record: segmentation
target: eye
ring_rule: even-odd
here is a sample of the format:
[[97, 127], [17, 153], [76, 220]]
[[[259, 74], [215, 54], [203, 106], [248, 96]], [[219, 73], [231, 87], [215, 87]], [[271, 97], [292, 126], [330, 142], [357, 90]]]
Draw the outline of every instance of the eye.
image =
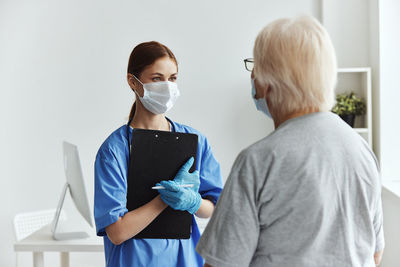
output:
[[153, 76], [152, 81], [155, 82], [161, 81], [161, 78], [159, 77], [154, 77]]
[[169, 81], [174, 82], [177, 80], [177, 77], [175, 76], [172, 77], [171, 78], [170, 76]]

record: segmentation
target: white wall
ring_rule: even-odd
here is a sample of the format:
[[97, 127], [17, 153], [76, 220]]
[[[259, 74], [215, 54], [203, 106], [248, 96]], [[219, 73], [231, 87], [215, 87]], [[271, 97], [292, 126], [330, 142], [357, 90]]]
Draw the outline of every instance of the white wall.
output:
[[379, 0], [369, 0], [369, 16], [370, 14], [369, 23], [369, 43], [370, 49], [369, 53], [370, 57], [370, 66], [372, 70], [371, 76], [372, 82], [372, 103], [373, 111], [372, 115], [373, 137], [373, 148], [375, 153], [379, 160], [381, 152], [380, 149], [380, 87], [379, 72], [380, 74], [379, 56], [380, 58], [379, 49]]
[[[1, 123], [0, 140], [0, 190], [2, 240], [0, 244], [0, 266], [12, 266], [14, 261], [12, 219], [16, 213], [55, 207], [62, 188], [64, 177], [61, 156], [61, 140], [68, 140], [78, 145], [90, 200], [93, 203], [93, 163], [96, 152], [102, 141], [115, 129], [125, 122], [134, 97], [125, 82], [127, 61], [133, 47], [142, 41], [157, 40], [164, 43], [174, 51], [180, 64], [179, 85], [182, 95], [176, 106], [168, 115], [174, 120], [194, 126], [207, 135], [221, 164], [224, 177], [228, 175], [232, 162], [240, 150], [264, 136], [272, 130], [272, 123], [256, 110], [250, 96], [249, 73], [244, 70], [243, 59], [252, 56], [253, 42], [259, 30], [273, 19], [301, 14], [313, 14], [318, 16], [319, 4], [318, 0], [296, 0], [196, 1], [103, 1], [1, 0], [0, 5], [0, 119]], [[102, 255], [77, 253], [71, 256], [71, 266], [100, 266], [104, 261]], [[46, 266], [55, 266], [58, 262], [57, 254], [49, 253]], [[22, 266], [30, 266], [31, 255], [22, 253]]]
[[400, 21], [400, 2], [397, 0], [381, 0], [379, 3], [379, 40], [380, 54], [379, 58], [380, 70], [380, 140], [380, 150], [382, 173], [384, 179], [400, 179], [399, 155], [400, 147], [400, 143], [399, 134], [400, 130], [398, 104], [400, 97], [399, 83], [400, 55], [400, 33], [399, 29]]
[[330, 35], [336, 51], [338, 63], [338, 67], [344, 68], [351, 67], [362, 67], [369, 66], [369, 1], [363, 0], [322, 0], [322, 17], [323, 23]]

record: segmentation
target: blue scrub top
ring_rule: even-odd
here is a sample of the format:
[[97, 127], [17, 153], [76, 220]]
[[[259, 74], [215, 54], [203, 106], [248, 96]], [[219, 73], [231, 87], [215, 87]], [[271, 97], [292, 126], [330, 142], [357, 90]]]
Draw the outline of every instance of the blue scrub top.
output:
[[[95, 164], [95, 182], [94, 213], [97, 235], [103, 236], [106, 262], [106, 267], [122, 266], [126, 267], [149, 266], [203, 266], [204, 262], [200, 255], [194, 250], [200, 237], [199, 231], [194, 215], [192, 219], [192, 230], [190, 239], [130, 239], [119, 245], [114, 245], [106, 235], [105, 228], [116, 221], [128, 212], [126, 207], [127, 177], [129, 162], [129, 146], [127, 132], [127, 124], [112, 133], [101, 146], [97, 154]], [[214, 157], [210, 146], [205, 136], [193, 128], [170, 121], [175, 132], [193, 133], [198, 135], [198, 144], [196, 168], [200, 173], [200, 187], [199, 192], [203, 198], [209, 199], [216, 203], [222, 190], [222, 179], [219, 164]], [[132, 135], [132, 129], [129, 127], [129, 134]]]

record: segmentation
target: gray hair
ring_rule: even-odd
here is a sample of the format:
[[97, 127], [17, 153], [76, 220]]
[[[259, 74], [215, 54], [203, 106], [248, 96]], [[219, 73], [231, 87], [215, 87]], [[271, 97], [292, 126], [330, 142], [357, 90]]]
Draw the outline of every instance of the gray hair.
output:
[[253, 52], [254, 56], [254, 75], [260, 85], [264, 87], [269, 86], [270, 90], [268, 94], [269, 106], [281, 114], [303, 111], [311, 109], [321, 111], [327, 111], [331, 109], [335, 101], [334, 93], [337, 77], [337, 67], [335, 51], [329, 35], [322, 25], [315, 18], [308, 16], [304, 16], [291, 19], [280, 19], [274, 21], [261, 30], [256, 39]]

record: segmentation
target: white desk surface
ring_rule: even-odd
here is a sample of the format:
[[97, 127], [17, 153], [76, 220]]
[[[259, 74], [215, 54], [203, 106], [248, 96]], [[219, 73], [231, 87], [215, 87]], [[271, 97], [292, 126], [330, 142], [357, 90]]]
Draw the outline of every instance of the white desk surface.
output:
[[19, 241], [14, 244], [14, 250], [17, 251], [44, 252], [48, 251], [65, 252], [104, 252], [103, 239], [95, 235], [94, 231], [90, 233], [90, 237], [85, 239], [67, 240], [54, 240], [52, 236], [51, 229], [50, 225], [47, 225], [24, 239]]
[[382, 182], [383, 187], [385, 188], [400, 198], [400, 179], [388, 180], [390, 179], [383, 179]]

